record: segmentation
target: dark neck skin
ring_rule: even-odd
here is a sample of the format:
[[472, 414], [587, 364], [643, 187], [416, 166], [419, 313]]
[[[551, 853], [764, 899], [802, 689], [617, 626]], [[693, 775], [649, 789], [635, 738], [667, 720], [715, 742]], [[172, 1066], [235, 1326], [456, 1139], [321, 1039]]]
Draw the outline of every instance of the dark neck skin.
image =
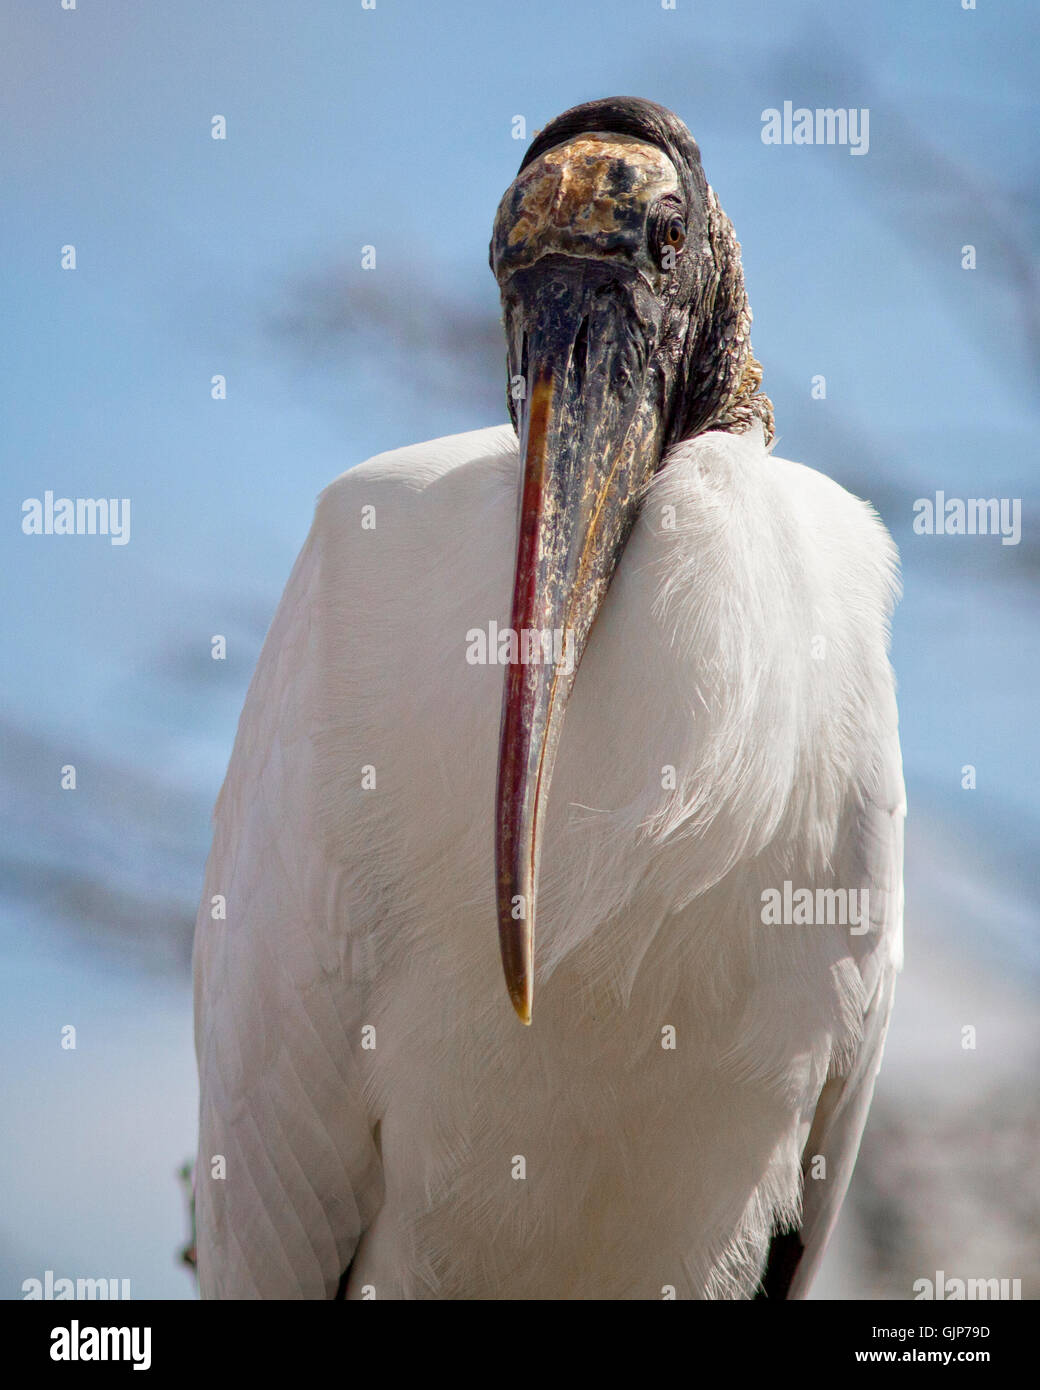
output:
[[773, 406], [767, 395], [760, 392], [762, 368], [753, 355], [750, 337], [752, 316], [744, 284], [740, 247], [730, 220], [720, 206], [713, 190], [707, 189], [709, 239], [715, 268], [713, 282], [705, 288], [705, 301], [693, 319], [692, 336], [685, 345], [680, 370], [685, 379], [683, 392], [670, 426], [668, 445], [714, 430], [744, 434], [757, 419], [762, 425], [767, 446], [774, 438]]

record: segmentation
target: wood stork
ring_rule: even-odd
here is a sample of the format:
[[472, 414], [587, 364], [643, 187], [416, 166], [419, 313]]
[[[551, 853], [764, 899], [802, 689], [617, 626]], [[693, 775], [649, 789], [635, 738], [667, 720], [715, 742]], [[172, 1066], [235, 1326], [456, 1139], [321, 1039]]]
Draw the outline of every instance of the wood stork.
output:
[[[200, 1283], [204, 1296], [332, 1298], [615, 1298], [801, 1296], [808, 1287], [848, 1185], [880, 1061], [901, 952], [903, 787], [887, 629], [898, 582], [894, 547], [872, 509], [817, 472], [771, 455], [772, 414], [752, 352], [738, 241], [702, 171], [698, 147], [677, 117], [649, 101], [616, 98], [576, 107], [536, 137], [495, 217], [490, 260], [501, 289], [514, 423], [388, 452], [348, 471], [325, 491], [262, 651], [219, 800], [194, 953], [202, 1122], [196, 1182]], [[501, 990], [493, 938], [495, 895], [510, 1008]]]

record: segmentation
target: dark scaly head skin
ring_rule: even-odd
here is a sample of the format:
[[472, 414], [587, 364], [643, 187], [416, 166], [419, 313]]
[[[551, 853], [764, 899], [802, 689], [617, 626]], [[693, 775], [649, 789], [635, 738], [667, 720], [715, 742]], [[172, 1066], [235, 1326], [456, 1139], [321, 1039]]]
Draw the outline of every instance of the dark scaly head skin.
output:
[[535, 906], [542, 826], [566, 703], [591, 629], [635, 520], [642, 495], [672, 444], [710, 429], [746, 430], [757, 417], [772, 438], [772, 406], [757, 390], [761, 375], [750, 349], [750, 319], [736, 238], [703, 175], [697, 145], [682, 122], [664, 108], [636, 99], [618, 97], [577, 107], [552, 121], [535, 139], [496, 214], [489, 258], [501, 290], [510, 379], [523, 387], [508, 398], [524, 461], [511, 627], [537, 636], [527, 652], [549, 651], [550, 634], [563, 632], [564, 661], [518, 660], [506, 670], [496, 806], [496, 871], [500, 944], [509, 995], [522, 1022], [531, 1022]]

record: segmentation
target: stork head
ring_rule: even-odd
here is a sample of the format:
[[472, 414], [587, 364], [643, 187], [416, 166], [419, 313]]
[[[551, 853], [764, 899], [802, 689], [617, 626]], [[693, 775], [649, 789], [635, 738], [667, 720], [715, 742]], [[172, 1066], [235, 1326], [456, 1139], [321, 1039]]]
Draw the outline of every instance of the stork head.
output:
[[501, 290], [510, 382], [509, 402], [523, 461], [512, 616], [518, 659], [506, 670], [496, 808], [496, 869], [500, 942], [508, 990], [520, 1019], [531, 1021], [536, 891], [543, 821], [565, 707], [591, 629], [634, 522], [642, 495], [672, 444], [709, 429], [745, 429], [757, 415], [771, 438], [771, 407], [756, 391], [761, 374], [749, 348], [750, 316], [735, 236], [703, 174], [697, 145], [683, 123], [662, 107], [634, 98], [614, 98], [578, 106], [552, 121], [535, 139], [497, 210], [489, 258]]

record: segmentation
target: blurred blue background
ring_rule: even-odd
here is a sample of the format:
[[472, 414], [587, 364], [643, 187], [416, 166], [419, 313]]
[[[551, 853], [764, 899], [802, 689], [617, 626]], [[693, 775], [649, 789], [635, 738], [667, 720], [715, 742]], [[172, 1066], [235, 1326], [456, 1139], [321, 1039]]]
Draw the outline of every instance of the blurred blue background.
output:
[[[893, 633], [908, 792], [907, 967], [873, 1119], [847, 1211], [817, 1293], [910, 1298], [912, 1279], [947, 1273], [1021, 1278], [1035, 1297], [1038, 1266], [1036, 1060], [1038, 771], [1037, 367], [1040, 362], [1037, 103], [1040, 15], [1033, 4], [881, 1], [841, 9], [810, 0], [661, 5], [658, 0], [528, 0], [522, 7], [475, 0], [338, 0], [85, 4], [66, 12], [55, 3], [7, 11], [0, 53], [3, 175], [2, 511], [7, 600], [0, 612], [7, 675], [0, 706], [3, 796], [0, 1034], [6, 1140], [0, 1152], [0, 1296], [20, 1297], [22, 1279], [56, 1275], [131, 1278], [134, 1297], [192, 1297], [192, 1281], [175, 1259], [187, 1222], [174, 1170], [194, 1151], [195, 1089], [189, 973], [190, 939], [214, 802], [260, 643], [323, 485], [373, 452], [504, 419], [504, 371], [487, 245], [494, 210], [527, 145], [511, 137], [516, 114], [532, 133], [573, 103], [614, 93], [652, 97], [683, 116], [700, 142], [706, 173], [741, 237], [764, 385], [775, 404], [780, 454], [820, 468], [877, 506], [903, 552], [905, 591]], [[1022, 499], [1022, 542], [913, 534], [914, 499], [946, 495]], [[131, 498], [131, 540], [22, 535], [22, 501], [55, 495]], [[763, 110], [794, 105], [870, 108], [870, 151], [762, 144]], [[212, 635], [227, 635], [227, 661], [210, 659]], [[76, 765], [77, 790], [61, 791], [60, 768]], [[977, 1050], [961, 1049], [962, 1025], [978, 1027]], [[361, 270], [361, 246], [377, 247], [377, 270]], [[60, 1049], [64, 1024], [77, 1026], [77, 1050]], [[213, 375], [226, 376], [227, 400], [210, 398]], [[210, 138], [215, 114], [227, 118], [227, 140]], [[963, 765], [977, 767], [977, 789], [962, 790]], [[76, 271], [59, 267], [66, 244], [76, 245]], [[814, 375], [826, 376], [826, 400], [809, 395]], [[961, 269], [965, 244], [976, 246], [977, 269]]]

